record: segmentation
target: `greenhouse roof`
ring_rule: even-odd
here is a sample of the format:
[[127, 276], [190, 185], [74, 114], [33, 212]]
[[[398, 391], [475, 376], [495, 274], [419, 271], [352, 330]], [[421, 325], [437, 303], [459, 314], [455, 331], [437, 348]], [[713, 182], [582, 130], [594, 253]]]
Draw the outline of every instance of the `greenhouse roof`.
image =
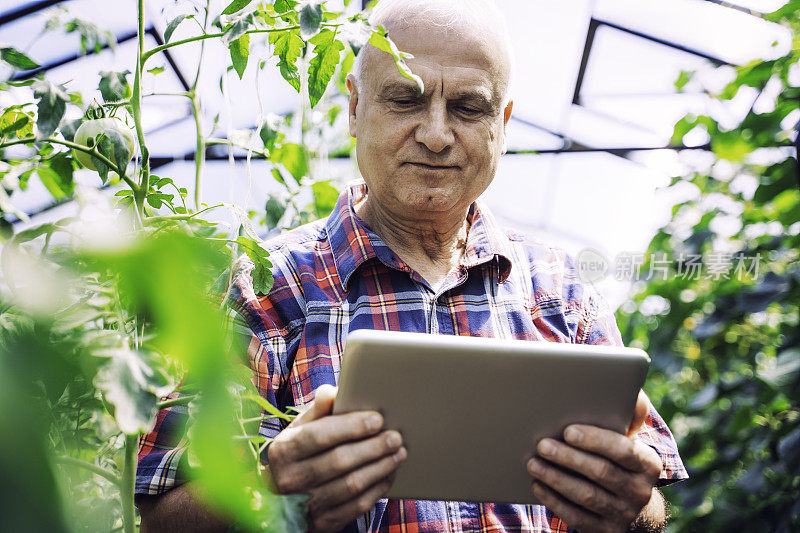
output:
[[[709, 165], [707, 137], [695, 130], [677, 142], [672, 139], [675, 122], [688, 113], [709, 114], [722, 124], [740, 119], [760, 97], [756, 91], [742, 90], [724, 106], [708, 97], [707, 92], [721, 89], [733, 77], [733, 66], [784, 55], [793, 40], [790, 31], [759, 16], [786, 3], [779, 0], [745, 0], [730, 2], [698, 0], [497, 0], [507, 17], [515, 51], [514, 111], [509, 127], [509, 150], [485, 199], [502, 222], [554, 241], [573, 252], [589, 246], [609, 256], [624, 251], [643, 251], [656, 228], [667, 221], [675, 196], [654, 193], [691, 164]], [[43, 66], [32, 72], [12, 72], [8, 66], [0, 66], [0, 79], [28, 77], [37, 72], [84, 95], [85, 100], [100, 99], [98, 71], [131, 69], [136, 55], [136, 0], [41, 0], [35, 1], [1, 0], [0, 5], [0, 39], [25, 52]], [[222, 133], [255, 128], [259, 119], [270, 113], [287, 114], [297, 106], [298, 96], [274, 69], [248, 68], [242, 81], [225, 69], [230, 61], [227, 50], [215, 40], [207, 42], [199, 84], [202, 106], [209, 121], [216, 117]], [[144, 124], [156, 173], [189, 180], [194, 167], [195, 124], [187, 101], [169, 96], [144, 98]], [[260, 209], [271, 185], [254, 179], [250, 195], [241, 192], [249, 181], [241, 163], [230, 168], [225, 150], [210, 150], [205, 196], [234, 200], [251, 199], [251, 205]], [[164, 69], [159, 75], [147, 74], [144, 81], [145, 92], [185, 92], [193, 81], [200, 45], [193, 43], [154, 57], [148, 68]], [[63, 16], [62, 7], [73, 17], [84, 19], [113, 34], [117, 44], [113, 50], [103, 43], [98, 52], [83, 53], [77, 33], [40, 33], [49, 18]], [[146, 0], [147, 48], [163, 43], [167, 21], [194, 8], [193, 1]], [[33, 185], [14, 201], [36, 221], [53, 214], [45, 189]], [[320, 163], [322, 171], [350, 177], [356, 171], [348, 159]], [[700, 71], [677, 93], [676, 83], [682, 71]], [[173, 41], [198, 29], [183, 23], [175, 32]], [[19, 87], [15, 98], [30, 101], [29, 87]], [[89, 185], [100, 186], [96, 177], [85, 177]], [[353, 1], [347, 9], [354, 12], [362, 6]], [[226, 3], [212, 0], [220, 12]], [[219, 89], [225, 83], [227, 98]]]

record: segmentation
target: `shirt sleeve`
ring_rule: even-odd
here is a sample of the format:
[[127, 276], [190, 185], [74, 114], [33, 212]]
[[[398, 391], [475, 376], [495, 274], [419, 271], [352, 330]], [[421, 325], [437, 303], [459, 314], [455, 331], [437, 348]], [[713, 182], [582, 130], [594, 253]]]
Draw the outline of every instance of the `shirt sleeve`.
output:
[[[141, 495], [153, 495], [165, 492], [187, 481], [188, 464], [186, 454], [186, 426], [188, 418], [188, 407], [184, 405], [178, 405], [159, 410], [156, 419], [156, 423], [152, 431], [141, 436], [139, 443], [138, 462], [135, 484], [135, 494], [137, 498]], [[161, 400], [177, 399], [181, 395], [176, 392], [167, 396]]]
[[[261, 303], [254, 293], [250, 276], [252, 263], [239, 263], [233, 267], [237, 273], [234, 277], [228, 300], [229, 307], [236, 312], [229, 325], [235, 348], [240, 353], [246, 353], [241, 361], [253, 369], [253, 381], [260, 395], [283, 410], [283, 406], [277, 399], [284, 382], [286, 363], [275, 355], [285, 343], [284, 336], [285, 328], [278, 327], [272, 306]], [[187, 405], [175, 405], [158, 411], [154, 428], [140, 438], [135, 487], [135, 496], [161, 494], [190, 480], [187, 433], [189, 414]], [[272, 439], [283, 429], [282, 420], [270, 418], [263, 421], [258, 433]], [[176, 392], [167, 396], [161, 400], [178, 399], [181, 394]]]
[[[648, 414], [640, 431], [636, 434], [636, 438], [652, 447], [658, 454], [662, 462], [663, 467], [659, 477], [658, 485], [663, 486], [689, 477], [678, 451], [677, 444], [665, 421], [648, 400], [649, 405]], [[592, 284], [586, 284], [584, 288], [585, 292], [584, 304], [586, 323], [583, 328], [581, 341], [587, 344], [624, 346], [614, 315], [606, 301]]]

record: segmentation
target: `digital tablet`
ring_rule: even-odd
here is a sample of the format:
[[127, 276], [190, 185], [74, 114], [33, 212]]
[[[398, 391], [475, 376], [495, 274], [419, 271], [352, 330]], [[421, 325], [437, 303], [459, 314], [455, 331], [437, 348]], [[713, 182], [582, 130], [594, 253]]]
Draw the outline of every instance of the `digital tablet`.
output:
[[366, 330], [349, 333], [343, 357], [334, 414], [362, 410], [375, 410], [383, 414], [386, 428], [400, 431], [408, 454], [387, 497], [397, 498], [506, 503], [537, 503], [530, 490], [532, 480], [525, 463], [533, 456], [537, 442], [544, 437], [560, 439], [566, 426], [573, 423], [592, 424], [625, 434], [632, 418], [638, 393], [645, 379], [650, 359], [644, 351], [632, 348]]

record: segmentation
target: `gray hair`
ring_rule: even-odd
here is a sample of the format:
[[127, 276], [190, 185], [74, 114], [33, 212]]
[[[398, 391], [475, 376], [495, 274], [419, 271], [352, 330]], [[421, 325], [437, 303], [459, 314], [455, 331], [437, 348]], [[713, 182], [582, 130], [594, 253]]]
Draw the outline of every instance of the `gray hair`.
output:
[[[404, 29], [423, 20], [427, 24], [444, 28], [459, 34], [465, 31], [494, 34], [502, 45], [498, 53], [507, 55], [509, 62], [509, 83], [506, 93], [506, 101], [510, 100], [511, 88], [514, 66], [514, 57], [509, 32], [505, 18], [493, 0], [380, 0], [369, 17], [369, 22], [374, 26], [380, 25], [387, 29]], [[363, 78], [367, 52], [373, 52], [369, 46], [364, 48], [354, 61], [352, 72], [358, 84]]]

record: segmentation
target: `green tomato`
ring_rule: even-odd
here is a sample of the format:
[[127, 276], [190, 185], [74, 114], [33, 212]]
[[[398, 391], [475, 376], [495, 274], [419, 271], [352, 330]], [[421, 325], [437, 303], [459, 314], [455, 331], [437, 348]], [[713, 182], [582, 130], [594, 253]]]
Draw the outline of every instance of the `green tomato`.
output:
[[[126, 164], [131, 160], [134, 150], [134, 134], [132, 129], [119, 118], [111, 117], [84, 121], [77, 130], [74, 137], [74, 143], [92, 148], [96, 143], [96, 138], [105, 131], [114, 130], [120, 133], [125, 139], [128, 146], [129, 155]], [[87, 153], [77, 150], [73, 150], [75, 158], [84, 166], [92, 170], [97, 170], [91, 155]], [[112, 153], [110, 159], [116, 161]]]

